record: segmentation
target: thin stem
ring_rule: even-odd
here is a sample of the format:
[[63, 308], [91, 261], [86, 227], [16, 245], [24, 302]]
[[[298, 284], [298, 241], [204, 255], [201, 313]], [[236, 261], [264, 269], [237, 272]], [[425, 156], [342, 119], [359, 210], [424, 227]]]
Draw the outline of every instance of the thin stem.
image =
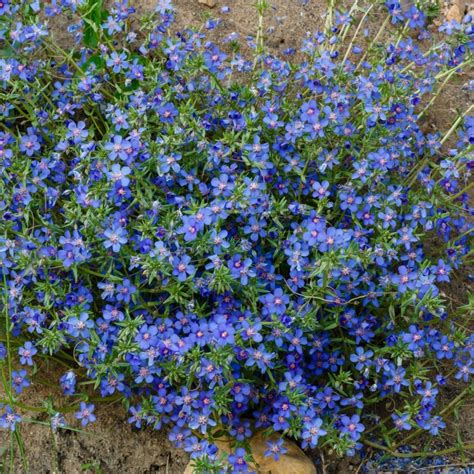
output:
[[[441, 45], [436, 45], [436, 46], [426, 52], [421, 56], [424, 58], [425, 58], [434, 52], [441, 48]], [[400, 72], [402, 74], [406, 73], [407, 71], [413, 67], [417, 63], [414, 61], [412, 61], [406, 65]]]
[[453, 70], [458, 70], [464, 67], [471, 65], [473, 61], [474, 60], [470, 59], [465, 62], [463, 62], [451, 69], [449, 69], [441, 73], [439, 73], [434, 77], [438, 80], [440, 79], [451, 72]]
[[384, 21], [375, 36], [367, 47], [362, 57], [358, 63], [354, 71], [355, 73], [363, 63], [369, 52], [373, 46], [378, 40], [381, 34], [382, 34], [391, 18], [388, 14], [386, 18]]
[[374, 4], [371, 4], [367, 9], [365, 13], [361, 19], [358, 25], [350, 43], [347, 49], [341, 64], [343, 67], [350, 53], [351, 53], [352, 47], [359, 32], [363, 25], [366, 18], [374, 6]]
[[[474, 107], [472, 104], [463, 114], [458, 117], [451, 127], [440, 141], [441, 145], [443, 145], [462, 122], [465, 116], [469, 114]], [[418, 174], [428, 162], [430, 158], [426, 157], [421, 160], [419, 164], [414, 166], [413, 170], [408, 174], [407, 179], [407, 185], [412, 186], [416, 180]]]
[[470, 184], [457, 193], [453, 195], [449, 196], [448, 200], [451, 201], [452, 201], [458, 198], [462, 195], [467, 192], [474, 187], [474, 182], [471, 182]]
[[442, 82], [437, 91], [436, 94], [434, 94], [432, 98], [422, 111], [418, 114], [418, 119], [422, 118], [427, 111], [434, 103], [439, 96], [441, 92], [446, 85], [454, 74], [456, 73], [457, 69], [458, 68], [452, 68], [449, 73], [443, 82]]
[[335, 5], [335, 0], [328, 0], [328, 11], [326, 15], [325, 28], [326, 35], [329, 36], [331, 28], [332, 28], [334, 22], [333, 18]]
[[397, 48], [405, 33], [408, 27], [409, 23], [408, 19], [400, 32], [395, 44], [395, 49]]
[[256, 38], [256, 52], [254, 60], [253, 69], [255, 69], [258, 61], [260, 57], [263, 54], [264, 48], [263, 30], [264, 12], [268, 6], [265, 0], [258, 0], [257, 4], [258, 22]]
[[406, 458], [427, 457], [438, 456], [447, 454], [452, 453], [458, 451], [462, 449], [467, 450], [474, 450], [474, 442], [470, 442], [461, 446], [449, 448], [443, 450], [435, 451], [424, 452], [402, 453], [397, 452], [377, 443], [367, 440], [363, 440], [363, 443], [378, 450], [380, 450], [388, 453], [392, 456], [399, 458]]
[[[439, 415], [442, 416], [447, 413], [454, 409], [457, 404], [464, 398], [466, 394], [472, 391], [472, 386], [467, 387], [456, 397], [442, 410], [440, 411]], [[402, 445], [407, 444], [411, 440], [417, 436], [424, 431], [421, 427], [414, 432], [407, 436], [400, 442], [395, 445], [392, 449], [396, 449]]]
[[[342, 27], [340, 34], [342, 34], [341, 39], [341, 43], [344, 41], [346, 36], [350, 29], [351, 24], [350, 22]], [[351, 16], [353, 12], [357, 9], [358, 5], [358, 0], [356, 0], [353, 4], [348, 14], [349, 18]], [[331, 54], [335, 49], [336, 48], [337, 42], [335, 42], [332, 46], [330, 50]]]
[[442, 146], [447, 140], [448, 140], [451, 135], [456, 129], [460, 124], [466, 115], [468, 115], [473, 108], [474, 108], [474, 104], [473, 104], [461, 115], [458, 118], [453, 124], [451, 128], [448, 131], [440, 142]]
[[[16, 401], [17, 402], [13, 402], [15, 406], [27, 411], [41, 412], [45, 412], [45, 409], [40, 407], [36, 407], [24, 404], [20, 402]], [[0, 399], [0, 403], [4, 404], [8, 404], [10, 402], [9, 401], [4, 399]]]

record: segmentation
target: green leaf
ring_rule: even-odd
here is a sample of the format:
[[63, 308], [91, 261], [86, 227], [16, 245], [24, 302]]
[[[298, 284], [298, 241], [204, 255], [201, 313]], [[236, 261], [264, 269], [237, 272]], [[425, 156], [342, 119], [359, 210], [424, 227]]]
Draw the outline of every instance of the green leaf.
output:
[[99, 41], [102, 21], [106, 15], [106, 12], [104, 8], [104, 0], [89, 0], [87, 4], [86, 11], [82, 17], [85, 23], [83, 40], [86, 46], [93, 49], [98, 45]]
[[4, 48], [0, 49], [0, 59], [14, 58], [16, 55], [16, 54], [13, 48], [9, 46], [5, 46]]
[[89, 57], [81, 66], [81, 70], [87, 71], [92, 64], [96, 65], [97, 70], [101, 70], [105, 67], [106, 63], [102, 55], [100, 54], [94, 54]]

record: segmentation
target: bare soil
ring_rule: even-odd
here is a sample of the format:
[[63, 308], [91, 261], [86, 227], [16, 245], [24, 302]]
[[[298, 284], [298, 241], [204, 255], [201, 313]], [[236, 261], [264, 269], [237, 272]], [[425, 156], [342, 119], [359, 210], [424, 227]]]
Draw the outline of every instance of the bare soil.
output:
[[[27, 467], [23, 467], [18, 452], [15, 461], [15, 472], [36, 474], [59, 473], [63, 474], [88, 473], [113, 473], [148, 474], [155, 473], [182, 474], [188, 462], [186, 453], [176, 449], [168, 439], [166, 430], [134, 429], [127, 421], [127, 412], [118, 401], [111, 403], [96, 403], [96, 411], [97, 421], [84, 429], [76, 431], [60, 429], [55, 433], [51, 430], [46, 414], [30, 412], [22, 416], [31, 418], [29, 422], [21, 424], [21, 435], [25, 444]], [[27, 389], [20, 402], [30, 406], [41, 407], [45, 400], [50, 399], [55, 408], [65, 407], [78, 402], [71, 397], [64, 397], [56, 387], [64, 370], [57, 365], [41, 365], [37, 377], [33, 377], [32, 386]], [[3, 431], [0, 434], [0, 446], [9, 449], [9, 435]], [[68, 425], [80, 428], [72, 412], [65, 416]]]

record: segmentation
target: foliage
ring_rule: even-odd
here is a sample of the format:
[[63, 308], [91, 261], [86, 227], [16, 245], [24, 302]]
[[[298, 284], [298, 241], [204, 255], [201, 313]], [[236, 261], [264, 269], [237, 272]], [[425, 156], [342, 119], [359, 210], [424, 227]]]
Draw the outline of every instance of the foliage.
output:
[[[130, 410], [129, 422], [137, 427], [170, 425], [170, 439], [190, 453], [201, 471], [223, 471], [212, 440], [224, 433], [234, 437], [237, 449], [228, 461], [238, 473], [248, 470], [246, 440], [255, 430], [266, 429], [296, 438], [304, 448], [320, 446], [351, 455], [377, 438], [395, 450], [401, 431], [421, 429], [435, 435], [446, 426], [435, 405], [439, 388], [452, 376], [467, 383], [471, 380], [474, 339], [457, 321], [473, 307], [447, 308], [440, 287], [471, 258], [468, 192], [474, 137], [474, 117], [462, 110], [450, 130], [429, 134], [422, 129], [422, 119], [448, 79], [470, 65], [470, 20], [442, 25], [443, 39], [429, 33], [423, 8], [404, 10], [393, 0], [371, 6], [386, 11], [387, 19], [371, 42], [358, 39], [360, 13], [355, 6], [349, 13], [334, 12], [334, 26], [305, 39], [301, 52], [288, 51], [287, 61], [265, 54], [261, 25], [252, 58], [240, 54], [231, 37], [223, 50], [193, 30], [172, 34], [173, 6], [160, 0], [155, 13], [134, 33], [133, 9], [120, 2], [108, 14], [100, 1], [63, 1], [46, 5], [35, 2], [2, 3], [0, 78], [1, 93], [0, 172], [0, 248], [5, 336], [4, 368], [8, 368], [10, 396], [0, 425], [15, 432], [20, 422], [15, 400], [29, 384], [28, 370], [40, 356], [61, 359], [72, 367], [59, 380], [64, 392], [77, 400], [76, 417], [83, 426], [95, 420], [93, 403], [77, 390], [77, 380], [91, 379], [103, 398], [118, 395]], [[71, 14], [70, 32], [76, 45], [65, 51], [50, 35], [44, 19]], [[383, 421], [375, 417], [374, 404], [392, 399], [397, 410]], [[66, 425], [63, 416], [50, 407], [54, 429]], [[280, 442], [269, 445], [268, 455], [281, 455], [285, 449]], [[13, 371], [12, 360], [16, 355], [23, 367]], [[379, 43], [388, 31], [393, 41]], [[266, 9], [259, 3], [260, 20]], [[208, 30], [219, 24], [208, 20]]]

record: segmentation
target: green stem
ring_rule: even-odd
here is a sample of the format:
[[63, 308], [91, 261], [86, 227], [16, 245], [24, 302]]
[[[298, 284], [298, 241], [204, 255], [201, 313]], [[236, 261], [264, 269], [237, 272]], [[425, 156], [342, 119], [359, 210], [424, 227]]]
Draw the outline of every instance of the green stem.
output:
[[325, 22], [325, 32], [328, 37], [331, 29], [333, 25], [333, 16], [335, 5], [334, 6], [335, 0], [328, 0], [328, 10]]
[[258, 16], [258, 22], [256, 38], [256, 52], [254, 60], [253, 68], [255, 71], [258, 60], [264, 51], [263, 26], [264, 12], [268, 6], [265, 0], [258, 0], [256, 5]]
[[359, 32], [363, 25], [366, 18], [374, 6], [374, 4], [371, 4], [367, 9], [360, 21], [358, 25], [350, 43], [349, 44], [343, 59], [340, 66], [344, 67], [346, 61], [350, 53], [351, 53], [352, 47]]
[[391, 17], [388, 15], [382, 24], [377, 33], [370, 43], [367, 47], [362, 57], [358, 63], [354, 71], [355, 73], [363, 63], [369, 52], [373, 46], [378, 40], [381, 34], [382, 34], [386, 27]]
[[462, 450], [474, 450], [474, 442], [467, 443], [457, 447], [448, 448], [443, 450], [435, 451], [424, 452], [402, 453], [397, 452], [377, 443], [367, 440], [363, 440], [363, 443], [375, 449], [383, 451], [389, 453], [391, 456], [399, 458], [409, 458], [426, 457], [439, 456], [448, 454]]
[[401, 31], [400, 32], [395, 44], [395, 49], [397, 48], [405, 33], [407, 29], [409, 24], [409, 20], [407, 20], [407, 21], [404, 25]]
[[[349, 23], [342, 28], [340, 34], [342, 34], [340, 42], [343, 43], [350, 29], [351, 25], [351, 23]], [[355, 0], [348, 14], [349, 17], [351, 17], [352, 13], [357, 9], [358, 5], [358, 0]], [[330, 50], [331, 54], [335, 49], [338, 43], [339, 42], [334, 42]]]
[[4, 404], [8, 404], [10, 403], [13, 407], [13, 405], [26, 411], [41, 412], [45, 412], [45, 409], [40, 407], [36, 407], [28, 405], [22, 403], [17, 401], [11, 402], [8, 401], [10, 400], [0, 399], [0, 403]]
[[448, 200], [451, 201], [455, 200], [463, 194], [467, 192], [472, 188], [474, 187], [474, 182], [471, 182], [470, 184], [454, 195], [449, 196]]
[[463, 67], [469, 66], [474, 61], [471, 59], [468, 60], [459, 64], [453, 68], [445, 71], [436, 75], [435, 77], [438, 81], [440, 79], [451, 72], [453, 70], [458, 70]]
[[458, 118], [453, 124], [452, 126], [445, 135], [441, 141], [441, 145], [443, 145], [449, 138], [463, 120], [465, 116], [469, 114], [472, 109], [474, 108], [474, 104], [473, 104], [461, 115]]
[[[412, 171], [408, 174], [407, 179], [407, 185], [412, 187], [417, 178], [418, 174], [429, 161], [429, 157], [426, 157], [421, 160], [419, 164], [414, 166]], [[466, 111], [457, 118], [451, 127], [440, 141], [441, 145], [443, 145], [462, 122], [465, 116], [469, 114], [474, 107], [472, 104]]]
[[423, 116], [427, 111], [434, 103], [439, 96], [441, 92], [446, 85], [454, 74], [457, 72], [457, 68], [454, 68], [449, 71], [449, 73], [444, 81], [442, 82], [437, 91], [436, 94], [434, 94], [432, 98], [422, 111], [418, 114], [418, 118], [422, 118]]
[[[466, 394], [472, 391], [473, 386], [467, 387], [456, 397], [442, 410], [440, 411], [439, 415], [442, 416], [447, 413], [448, 413], [464, 398]], [[414, 432], [407, 436], [400, 442], [396, 444], [393, 448], [396, 449], [402, 445], [407, 444], [411, 440], [416, 437], [424, 431], [421, 427]]]
[[107, 278], [107, 276], [106, 274], [102, 274], [86, 267], [81, 267], [79, 272], [83, 272], [88, 274], [102, 278]]

